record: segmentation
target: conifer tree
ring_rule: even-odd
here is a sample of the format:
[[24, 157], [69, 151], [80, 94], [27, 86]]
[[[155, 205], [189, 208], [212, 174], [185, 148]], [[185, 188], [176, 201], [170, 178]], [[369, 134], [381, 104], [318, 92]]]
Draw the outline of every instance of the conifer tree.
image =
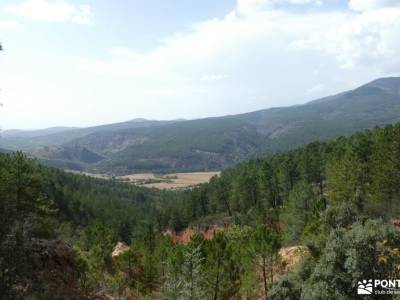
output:
[[313, 212], [315, 201], [315, 196], [312, 190], [312, 188], [307, 182], [301, 181], [294, 186], [293, 190], [289, 193], [289, 198], [284, 207], [283, 220], [285, 228], [285, 234], [288, 242], [297, 242], [299, 239]]
[[203, 259], [200, 246], [189, 244], [184, 252], [184, 259], [182, 269], [181, 277], [182, 289], [181, 294], [179, 299], [184, 300], [199, 300], [206, 299], [205, 286], [205, 279], [202, 270], [202, 265]]
[[259, 225], [255, 230], [253, 234], [253, 238], [252, 245], [255, 256], [255, 263], [261, 269], [264, 295], [265, 300], [269, 299], [268, 298], [268, 293], [270, 285], [274, 282], [274, 272], [280, 257], [278, 252], [281, 246], [280, 238], [276, 232], [270, 229], [263, 225]]

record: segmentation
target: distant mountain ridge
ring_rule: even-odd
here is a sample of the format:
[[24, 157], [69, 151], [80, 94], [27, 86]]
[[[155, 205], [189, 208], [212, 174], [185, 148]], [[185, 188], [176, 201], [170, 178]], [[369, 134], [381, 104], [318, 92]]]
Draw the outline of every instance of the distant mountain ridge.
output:
[[379, 79], [375, 80], [369, 83], [362, 87], [360, 88], [367, 87], [376, 88], [388, 93], [395, 95], [400, 95], [400, 91], [399, 78], [397, 77], [387, 77], [389, 78]]
[[25, 150], [30, 151], [36, 147], [60, 145], [67, 143], [73, 140], [99, 131], [104, 132], [115, 131], [129, 129], [134, 129], [144, 127], [148, 127], [172, 123], [177, 121], [163, 121], [147, 120], [142, 118], [140, 119], [134, 119], [129, 121], [83, 128], [75, 127], [53, 127], [45, 129], [35, 130], [6, 130], [1, 133], [0, 145], [4, 145], [4, 148], [7, 148], [11, 150]]
[[17, 137], [10, 135], [2, 138], [0, 148], [12, 149], [21, 148], [29, 151], [43, 162], [53, 166], [96, 172], [125, 173], [149, 171], [158, 172], [185, 171], [218, 170], [255, 156], [266, 155], [298, 147], [315, 140], [327, 140], [343, 135], [349, 135], [357, 131], [400, 121], [400, 77], [389, 77], [375, 80], [353, 90], [309, 102], [303, 105], [267, 109], [238, 115], [192, 120], [158, 121], [138, 120], [86, 128], [71, 129], [42, 136]]
[[77, 127], [50, 127], [50, 128], [34, 130], [21, 130], [17, 129], [5, 130], [1, 133], [3, 138], [13, 137], [14, 138], [19, 138], [17, 137], [25, 138], [29, 138], [43, 136], [52, 134], [56, 134], [67, 131], [71, 130], [78, 129]]

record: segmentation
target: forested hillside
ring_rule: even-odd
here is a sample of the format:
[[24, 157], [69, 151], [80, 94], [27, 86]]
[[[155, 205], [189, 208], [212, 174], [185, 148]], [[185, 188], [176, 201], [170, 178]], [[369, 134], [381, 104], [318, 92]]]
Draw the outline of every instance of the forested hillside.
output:
[[[102, 285], [114, 282], [108, 272], [112, 272], [111, 249], [119, 241], [131, 242], [134, 235], [137, 239], [147, 231], [158, 211], [173, 194], [161, 191], [134, 187], [129, 185], [66, 173], [60, 170], [40, 166], [20, 153], [14, 154], [0, 154], [0, 294], [0, 299], [87, 299], [82, 295], [89, 295], [100, 290]], [[61, 240], [65, 243], [54, 247], [51, 241], [55, 239]], [[50, 254], [45, 254], [55, 252], [55, 266], [52, 265]], [[63, 277], [63, 268], [72, 269], [71, 273]], [[49, 265], [37, 263], [42, 255]], [[62, 269], [57, 273], [58, 263]], [[74, 246], [73, 250], [67, 245]], [[43, 249], [37, 253], [38, 249]]]
[[[400, 209], [400, 124], [359, 133], [327, 143], [315, 142], [296, 150], [244, 163], [227, 170], [207, 184], [185, 192], [167, 192], [133, 187], [125, 184], [69, 174], [40, 166], [19, 154], [0, 154], [1, 247], [0, 264], [1, 294], [12, 299], [24, 298], [25, 293], [44, 299], [52, 299], [53, 289], [73, 299], [95, 299], [99, 293], [112, 295], [118, 299], [129, 297], [150, 299], [355, 299], [358, 280], [373, 278], [395, 279], [399, 277], [400, 253], [400, 234], [394, 225]], [[66, 280], [50, 272], [51, 276], [37, 275], [37, 261], [31, 253], [46, 241], [60, 240], [71, 245], [70, 269], [77, 271]], [[189, 227], [201, 229], [215, 228], [213, 236], [206, 239], [200, 234], [192, 236], [192, 241], [187, 244], [174, 243], [165, 230], [179, 230]], [[294, 245], [300, 246], [302, 261], [287, 272], [280, 248]], [[113, 248], [120, 240], [130, 246], [117, 257], [111, 258]], [[61, 282], [57, 290], [50, 284], [55, 276]], [[50, 266], [44, 262], [45, 270]], [[373, 299], [374, 295], [364, 298]]]
[[[181, 199], [168, 205], [161, 218], [162, 226], [171, 226], [177, 230], [189, 226], [208, 227], [224, 219], [226, 223], [235, 224], [236, 234], [244, 240], [229, 237], [229, 233], [221, 233], [228, 241], [233, 253], [221, 251], [226, 254], [227, 265], [214, 267], [221, 272], [218, 281], [221, 285], [218, 289], [220, 299], [226, 299], [225, 293], [235, 292], [254, 300], [256, 296], [249, 291], [256, 291], [259, 283], [254, 277], [253, 286], [245, 294], [241, 294], [250, 282], [248, 277], [260, 272], [264, 290], [270, 299], [354, 299], [358, 280], [365, 278], [396, 278], [400, 275], [397, 267], [400, 262], [399, 248], [400, 244], [400, 235], [393, 225], [398, 217], [400, 208], [399, 172], [400, 168], [400, 124], [356, 134], [348, 138], [341, 138], [329, 143], [314, 142], [300, 149], [243, 164], [225, 171], [217, 178], [197, 189], [186, 193]], [[279, 260], [278, 248], [283, 245], [305, 245], [307, 250], [302, 261], [295, 269], [273, 283], [274, 260]], [[237, 261], [236, 256], [247, 260], [252, 271], [248, 274], [248, 269], [233, 270], [234, 266], [243, 267], [246, 263]], [[271, 262], [257, 265], [257, 261], [265, 259]], [[233, 273], [238, 274], [236, 279], [229, 278]], [[228, 247], [223, 243], [218, 247]]]
[[61, 168], [104, 173], [121, 174], [152, 171], [159, 172], [220, 170], [250, 158], [259, 157], [297, 148], [315, 140], [325, 141], [341, 136], [347, 136], [357, 131], [400, 121], [400, 77], [378, 79], [353, 90], [300, 105], [268, 109], [237, 115], [185, 121], [155, 121], [137, 120], [121, 123], [86, 128], [61, 130], [57, 129], [29, 132], [7, 131], [0, 140], [0, 147], [4, 148], [25, 150], [45, 164]]
[[71, 127], [54, 127], [45, 129], [33, 130], [8, 130], [2, 131], [0, 145], [11, 150], [21, 150], [28, 151], [36, 148], [37, 147], [62, 145], [76, 139], [98, 132], [105, 132], [103, 133], [129, 130], [167, 124], [180, 121], [179, 120], [173, 121], [155, 121], [143, 119], [134, 119], [129, 121], [118, 123], [83, 128]]
[[[358, 133], [348, 138], [341, 137], [332, 142], [313, 142], [301, 148], [269, 157], [242, 163], [236, 167], [223, 171], [219, 177], [214, 177], [209, 184], [204, 185], [197, 189], [185, 193], [187, 198], [182, 199], [182, 204], [185, 208], [179, 207], [178, 203], [171, 205], [170, 209], [183, 226], [187, 226], [190, 220], [196, 219], [215, 214], [255, 219], [263, 223], [271, 220], [271, 216], [264, 215], [266, 211], [288, 205], [293, 191], [305, 193], [304, 198], [312, 202], [304, 204], [308, 208], [312, 207], [314, 200], [323, 206], [327, 205], [327, 200], [336, 203], [346, 203], [364, 214], [379, 215], [386, 218], [396, 217], [399, 213], [397, 200], [400, 195], [398, 190], [400, 159], [398, 142], [400, 144], [400, 124]], [[283, 218], [281, 214], [276, 214], [274, 224]], [[174, 205], [178, 205], [177, 210], [173, 209]]]

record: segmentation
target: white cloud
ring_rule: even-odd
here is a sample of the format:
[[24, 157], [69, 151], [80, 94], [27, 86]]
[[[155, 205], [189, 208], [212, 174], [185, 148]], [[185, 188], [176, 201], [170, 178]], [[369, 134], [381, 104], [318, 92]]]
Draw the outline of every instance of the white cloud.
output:
[[258, 12], [266, 9], [270, 9], [278, 5], [302, 5], [311, 4], [319, 6], [323, 4], [323, 0], [237, 0], [237, 5], [236, 10], [241, 14], [246, 15]]
[[[122, 76], [128, 77], [128, 84], [123, 94], [147, 103], [152, 96], [153, 103], [163, 103], [167, 108], [177, 112], [173, 117], [199, 117], [202, 108], [205, 115], [216, 114], [235, 113], [269, 107], [293, 104], [352, 88], [371, 79], [400, 72], [400, 39], [400, 8], [381, 8], [360, 12], [349, 10], [336, 11], [322, 10], [286, 10], [260, 6], [256, 12], [248, 14], [239, 13], [236, 8], [224, 17], [194, 24], [187, 30], [162, 39], [159, 46], [148, 52], [138, 52], [132, 49], [122, 48], [109, 49], [106, 56], [98, 59], [86, 58], [77, 58], [73, 60], [80, 70], [103, 76], [115, 77], [120, 82]], [[190, 92], [190, 102], [198, 106], [183, 116], [181, 103], [169, 108], [166, 103], [176, 103], [187, 100]], [[203, 84], [217, 80], [219, 84]], [[255, 102], [248, 99], [260, 99]]]
[[[61, 119], [67, 125], [86, 125], [142, 117], [158, 119], [183, 117], [190, 118], [237, 113], [270, 107], [296, 104], [352, 88], [371, 79], [400, 72], [400, 8], [390, 6], [383, 0], [368, 9], [343, 8], [329, 11], [330, 4], [323, 9], [308, 9], [307, 5], [317, 5], [318, 1], [296, 0], [269, 1], [263, 0], [240, 0], [226, 16], [195, 24], [159, 41], [159, 45], [147, 52], [121, 47], [102, 50], [87, 57], [77, 57], [67, 61], [53, 57], [47, 58], [45, 53], [38, 53], [42, 60], [33, 59], [25, 60], [22, 56], [4, 53], [0, 75], [6, 103], [2, 124], [32, 124], [40, 126], [58, 125]], [[31, 12], [32, 18], [70, 22], [85, 22], [85, 10], [75, 5], [71, 11], [68, 5], [56, 13]], [[72, 1], [40, 1], [47, 3], [58, 4]], [[304, 9], [292, 8], [296, 5], [306, 5]], [[19, 27], [8, 22], [5, 27]], [[88, 113], [96, 106], [96, 114]], [[66, 107], [59, 114], [59, 107]], [[28, 60], [31, 68], [25, 68]]]
[[0, 19], [0, 29], [3, 30], [10, 30], [19, 29], [23, 28], [22, 24], [16, 21], [1, 21]]
[[208, 75], [204, 75], [199, 79], [202, 81], [216, 81], [225, 79], [229, 78], [229, 75], [225, 74], [206, 74]]
[[28, 19], [46, 22], [71, 22], [79, 24], [92, 24], [93, 14], [89, 5], [75, 5], [65, 1], [59, 0], [52, 1], [50, 0], [27, 0], [15, 5], [8, 7], [9, 11]]
[[350, 0], [349, 3], [349, 7], [354, 10], [357, 11], [365, 11], [388, 7], [400, 7], [400, 1], [398, 0]]
[[91, 8], [91, 6], [87, 5], [80, 5], [79, 8], [72, 18], [72, 21], [78, 24], [83, 24], [88, 25], [93, 23], [93, 14]]
[[[288, 53], [299, 52], [305, 55], [311, 51], [317, 51], [322, 55], [327, 55], [335, 58], [342, 68], [351, 68], [363, 63], [374, 64], [383, 64], [397, 61], [397, 54], [400, 50], [400, 42], [397, 38], [400, 34], [400, 9], [391, 8], [365, 12], [361, 14], [355, 14], [347, 12], [319, 12], [300, 14], [271, 10], [259, 11], [257, 14], [245, 17], [238, 17], [235, 13], [231, 13], [222, 19], [215, 19], [194, 25], [190, 31], [176, 35], [164, 40], [159, 48], [147, 53], [139, 53], [123, 48], [116, 48], [109, 50], [112, 58], [106, 61], [98, 61], [82, 60], [80, 64], [85, 70], [100, 71], [104, 73], [127, 75], [152, 75], [179, 74], [183, 77], [203, 78], [203, 80], [220, 79], [217, 77], [205, 77], [203, 67], [211, 65], [224, 65], [224, 73], [217, 72], [212, 74], [232, 74], [230, 67], [244, 65], [253, 51], [262, 51], [256, 59], [264, 60], [272, 56], [277, 63], [281, 59], [283, 64]], [[238, 57], [246, 57], [242, 63]]]
[[271, 1], [269, 0], [238, 0], [237, 3], [237, 10], [239, 13], [246, 14], [254, 13], [271, 5]]
[[400, 8], [384, 8], [364, 12], [360, 14], [343, 14], [334, 21], [329, 19], [322, 30], [316, 30], [304, 39], [295, 40], [291, 44], [291, 48], [299, 50], [315, 50], [324, 52], [335, 57], [342, 68], [353, 68], [362, 65], [378, 66], [383, 67], [390, 65], [394, 67], [399, 67], [399, 59], [397, 54], [400, 50], [400, 41], [397, 36], [400, 36]]

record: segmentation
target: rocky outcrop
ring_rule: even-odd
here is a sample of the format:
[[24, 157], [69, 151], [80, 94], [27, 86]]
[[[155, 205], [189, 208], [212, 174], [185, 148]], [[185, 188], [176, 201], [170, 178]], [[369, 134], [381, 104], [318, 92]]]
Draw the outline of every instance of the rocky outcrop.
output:
[[122, 242], [118, 242], [116, 246], [114, 247], [111, 255], [113, 259], [115, 259], [120, 256], [122, 255], [130, 249], [129, 246]]
[[304, 246], [293, 246], [289, 247], [285, 247], [280, 249], [279, 254], [281, 257], [284, 264], [284, 268], [282, 270], [282, 274], [285, 274], [292, 270], [300, 261], [304, 256], [307, 252], [307, 248]]

